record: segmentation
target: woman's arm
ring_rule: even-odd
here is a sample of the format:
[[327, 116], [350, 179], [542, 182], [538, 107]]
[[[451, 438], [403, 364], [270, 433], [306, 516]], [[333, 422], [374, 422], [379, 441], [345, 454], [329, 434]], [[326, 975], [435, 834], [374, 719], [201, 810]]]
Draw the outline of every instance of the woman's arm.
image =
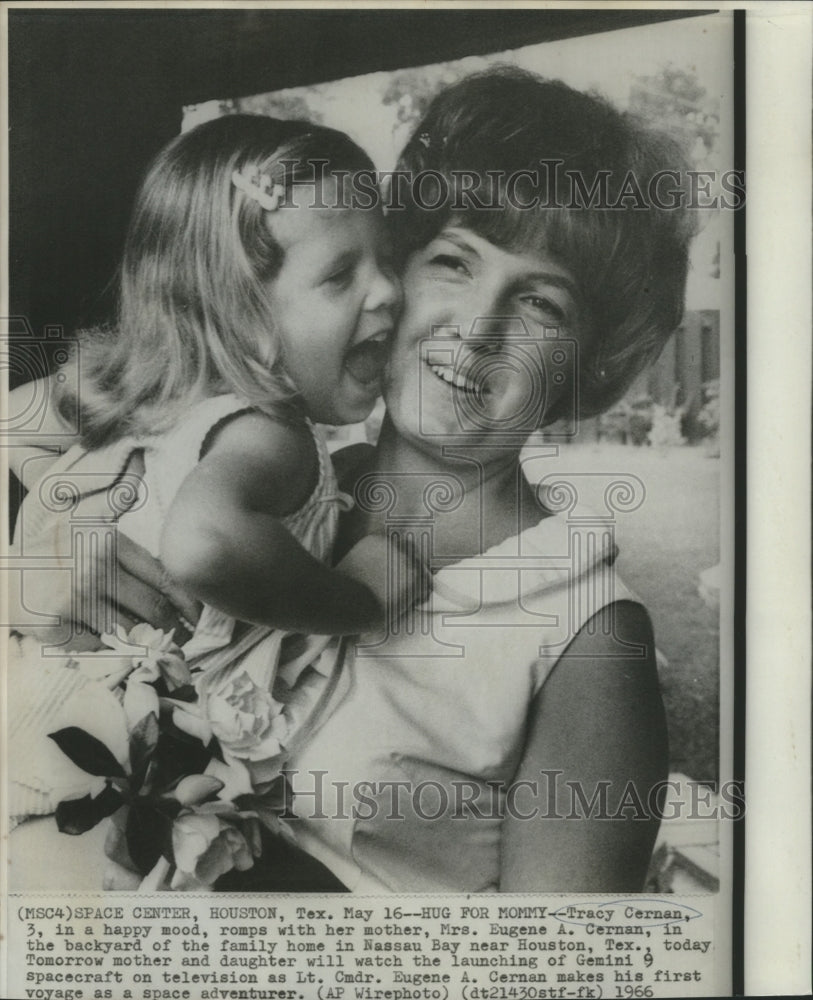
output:
[[[78, 429], [69, 427], [60, 416], [55, 405], [55, 382], [52, 377], [33, 381], [17, 387], [8, 394], [8, 435], [7, 444], [13, 446], [6, 449], [10, 469], [27, 489], [26, 468], [31, 468], [37, 477], [43, 474], [42, 459], [51, 453], [55, 459], [58, 451], [65, 451], [79, 441]], [[37, 458], [38, 462], [28, 463], [30, 458]]]
[[[126, 629], [145, 621], [157, 627], [183, 634], [181, 620], [196, 621], [199, 611], [198, 603], [169, 580], [162, 566], [145, 551], [121, 532], [117, 540], [118, 572], [114, 581], [102, 560], [107, 556], [101, 548], [88, 553], [81, 572], [73, 572], [66, 584], [66, 572], [42, 567], [30, 575], [25, 597], [38, 609], [54, 616], [65, 624], [42, 629], [43, 641], [58, 643], [63, 636], [71, 634], [71, 620], [77, 608], [84, 609], [86, 620], [81, 622], [96, 632], [102, 631], [115, 600], [115, 619]], [[44, 474], [47, 462], [80, 441], [77, 429], [69, 427], [60, 416], [55, 405], [55, 382], [52, 377], [25, 383], [8, 394], [8, 413], [13, 432], [8, 438], [7, 452], [10, 469], [27, 489], [26, 474], [29, 468], [37, 479]], [[50, 555], [49, 548], [34, 552], [29, 546], [28, 555]], [[69, 378], [73, 369], [69, 365], [64, 372]], [[11, 574], [10, 585], [20, 582]], [[104, 617], [96, 621], [96, 611]], [[101, 515], [110, 515], [106, 508]]]
[[[539, 793], [532, 799], [517, 791], [515, 812], [529, 813], [533, 804], [553, 818], [525, 819], [510, 815], [504, 822], [500, 891], [626, 892], [641, 891], [659, 823], [654, 813], [651, 790], [667, 776], [668, 758], [665, 717], [658, 684], [653, 636], [649, 618], [643, 606], [626, 600], [607, 607], [577, 634], [531, 706], [526, 746], [514, 781], [530, 781]], [[621, 645], [614, 637], [640, 647], [640, 653]], [[555, 809], [547, 794], [556, 781]]]
[[[310, 431], [290, 428], [257, 413], [236, 417], [220, 430], [210, 450], [183, 483], [169, 512], [162, 539], [161, 558], [170, 576], [201, 600], [224, 611], [239, 620], [317, 634], [353, 634], [382, 626], [385, 601], [351, 576], [360, 562], [362, 578], [370, 567], [370, 558], [342, 565], [343, 572], [330, 569], [309, 554], [283, 525], [281, 518], [301, 506], [313, 488], [317, 473]], [[376, 563], [386, 567], [386, 550], [381, 539]]]

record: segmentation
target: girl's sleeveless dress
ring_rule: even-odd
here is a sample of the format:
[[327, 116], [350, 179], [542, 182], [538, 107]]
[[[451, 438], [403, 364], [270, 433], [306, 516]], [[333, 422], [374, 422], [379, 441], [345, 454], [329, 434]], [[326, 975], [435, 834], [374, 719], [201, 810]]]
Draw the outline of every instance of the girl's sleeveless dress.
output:
[[[198, 402], [169, 432], [144, 441], [128, 439], [89, 453], [77, 446], [60, 456], [31, 488], [21, 508], [12, 554], [45, 553], [73, 566], [82, 533], [87, 540], [97, 531], [97, 544], [104, 544], [105, 530], [114, 527], [158, 558], [162, 530], [171, 504], [182, 483], [202, 457], [219, 426], [251, 408], [235, 396], [225, 395]], [[119, 734], [105, 731], [105, 707], [114, 696], [101, 682], [74, 668], [67, 648], [44, 647], [29, 637], [12, 640], [9, 673], [10, 814], [13, 823], [25, 817], [50, 813], [64, 796], [80, 794], [86, 777], [66, 761], [46, 735], [65, 725], [81, 725], [110, 744]], [[305, 637], [287, 643], [283, 630], [242, 625], [213, 607], [205, 606], [191, 637], [181, 649], [188, 663], [203, 670], [198, 692], [216, 691], [243, 673], [259, 689], [271, 693], [282, 708], [276, 727], [281, 752], [293, 746], [304, 721], [324, 695], [330, 670], [321, 661], [329, 637]], [[318, 483], [305, 505], [281, 521], [310, 554], [322, 561], [330, 560], [341, 501], [325, 441], [315, 427], [310, 425], [319, 460]], [[249, 768], [258, 768], [257, 781], [262, 779], [263, 760], [247, 760]], [[134, 456], [140, 456], [143, 472], [135, 477], [132, 472]]]

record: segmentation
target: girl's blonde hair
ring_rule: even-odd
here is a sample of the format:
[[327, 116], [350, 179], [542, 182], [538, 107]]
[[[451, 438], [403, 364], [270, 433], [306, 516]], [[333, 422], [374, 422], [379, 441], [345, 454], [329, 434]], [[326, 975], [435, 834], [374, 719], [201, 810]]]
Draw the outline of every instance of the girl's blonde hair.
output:
[[297, 393], [284, 371], [266, 284], [280, 269], [284, 253], [273, 237], [259, 202], [239, 189], [231, 180], [235, 170], [245, 177], [266, 177], [287, 190], [295, 183], [317, 183], [318, 177], [375, 169], [366, 154], [343, 133], [304, 121], [281, 121], [264, 116], [232, 115], [205, 123], [173, 140], [155, 159], [142, 182], [131, 219], [119, 276], [118, 312], [114, 323], [84, 331], [79, 335], [79, 409], [83, 443], [92, 448], [128, 435], [154, 434], [170, 423], [182, 407], [207, 396], [229, 392], [278, 417], [293, 413]]

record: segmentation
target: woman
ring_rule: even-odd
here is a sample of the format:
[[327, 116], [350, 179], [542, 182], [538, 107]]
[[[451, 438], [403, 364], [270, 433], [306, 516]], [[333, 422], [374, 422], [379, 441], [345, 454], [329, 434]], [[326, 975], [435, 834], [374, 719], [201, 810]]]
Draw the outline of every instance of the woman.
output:
[[[333, 694], [288, 762], [299, 842], [354, 891], [629, 891], [641, 888], [657, 826], [654, 790], [667, 771], [666, 739], [650, 623], [644, 607], [612, 576], [613, 547], [599, 520], [555, 513], [562, 491], [551, 482], [550, 460], [523, 472], [519, 455], [529, 433], [558, 419], [591, 416], [612, 404], [656, 355], [681, 318], [690, 228], [677, 196], [682, 161], [670, 143], [647, 132], [600, 101], [525, 73], [505, 70], [468, 78], [435, 99], [398, 166], [423, 180], [410, 186], [404, 210], [392, 212], [396, 248], [403, 262], [405, 305], [392, 356], [386, 420], [375, 451], [344, 456], [343, 484], [356, 500], [344, 523], [341, 551], [372, 531], [413, 534], [435, 572], [433, 597], [406, 621], [393, 623], [388, 634], [337, 647]], [[119, 592], [120, 600], [140, 617], [166, 625], [143, 585], [140, 598]], [[671, 210], [656, 199], [640, 204], [665, 176], [672, 184]], [[137, 553], [130, 573], [156, 581], [155, 570]]]
[[[681, 211], [570, 208], [571, 191], [556, 192], [541, 161], [558, 162], [560, 178], [576, 178], [588, 189], [607, 171], [606, 203], [615, 203], [632, 173], [643, 191], [662, 170], [680, 168], [674, 149], [592, 98], [518, 72], [498, 71], [467, 79], [438, 96], [402, 156], [399, 170], [449, 179], [449, 196], [442, 207], [423, 207], [412, 200], [394, 220], [396, 246], [402, 254], [405, 305], [392, 358], [386, 418], [377, 448], [352, 469], [356, 506], [343, 523], [345, 548], [371, 531], [424, 532], [435, 575], [433, 602], [383, 643], [367, 636], [346, 656], [334, 710], [289, 764], [302, 822], [300, 841], [356, 891], [504, 890], [623, 891], [641, 888], [657, 827], [652, 790], [667, 767], [664, 717], [656, 677], [653, 640], [647, 612], [613, 576], [608, 541], [576, 508], [572, 518], [555, 515], [554, 458], [520, 466], [520, 452], [529, 431], [568, 414], [592, 415], [616, 400], [677, 325], [682, 310], [689, 228]], [[357, 787], [357, 815], [341, 799]]]

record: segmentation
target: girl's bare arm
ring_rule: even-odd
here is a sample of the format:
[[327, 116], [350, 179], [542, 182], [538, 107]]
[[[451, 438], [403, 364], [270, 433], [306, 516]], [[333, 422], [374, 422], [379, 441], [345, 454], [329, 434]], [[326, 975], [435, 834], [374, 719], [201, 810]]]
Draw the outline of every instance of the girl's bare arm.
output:
[[[209, 452], [182, 484], [168, 516], [163, 536], [161, 558], [171, 577], [203, 601], [243, 621], [318, 634], [354, 634], [383, 625], [385, 598], [351, 576], [356, 567], [348, 564], [334, 571], [309, 554], [282, 523], [282, 517], [300, 507], [313, 490], [318, 472], [309, 430], [293, 429], [259, 414], [246, 414], [231, 421], [218, 434]], [[378, 563], [386, 567], [386, 551], [381, 538]], [[359, 577], [371, 559], [364, 559]]]

